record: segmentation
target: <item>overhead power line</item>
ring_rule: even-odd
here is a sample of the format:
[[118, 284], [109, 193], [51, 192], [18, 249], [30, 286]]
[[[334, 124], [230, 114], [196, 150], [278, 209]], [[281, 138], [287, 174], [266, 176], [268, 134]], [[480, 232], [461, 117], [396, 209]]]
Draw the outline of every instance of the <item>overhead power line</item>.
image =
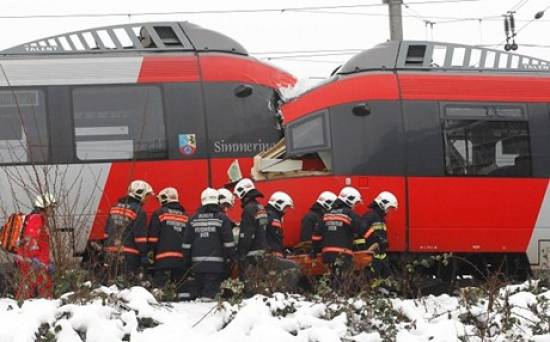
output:
[[[298, 7], [276, 8], [244, 9], [210, 10], [184, 11], [148, 12], [127, 12], [105, 13], [92, 13], [38, 14], [10, 15], [0, 15], [0, 19], [37, 19], [60, 18], [87, 18], [110, 17], [126, 17], [149, 16], [180, 15], [220, 14], [258, 13], [273, 13], [296, 12], [317, 11], [335, 9], [368, 8], [369, 7], [381, 7], [387, 5], [380, 3], [373, 3], [369, 4], [357, 4], [343, 5], [321, 6], [304, 6]], [[423, 5], [432, 4], [441, 4], [459, 2], [472, 2], [480, 0], [441, 0], [437, 1], [431, 0], [411, 2], [409, 4]]]
[[[550, 45], [542, 44], [536, 44], [522, 43], [521, 45], [522, 47], [541, 48], [550, 48]], [[500, 47], [502, 44], [502, 42], [498, 43], [480, 44], [474, 46], [481, 47], [489, 47], [487, 48], [496, 47]]]
[[366, 48], [348, 48], [344, 49], [326, 49], [304, 50], [296, 50], [274, 51], [269, 51], [249, 52], [250, 54], [255, 55], [286, 55], [284, 56], [293, 55], [297, 55], [297, 54], [306, 56], [317, 55], [326, 53], [330, 54], [335, 53], [355, 53], [363, 50]]
[[345, 5], [323, 6], [305, 6], [299, 7], [277, 8], [238, 9], [216, 10], [179, 11], [149, 12], [129, 12], [107, 13], [77, 13], [55, 14], [14, 15], [0, 15], [0, 19], [19, 19], [42, 18], [59, 18], [108, 17], [119, 17], [146, 16], [179, 15], [215, 14], [231, 14], [273, 12], [279, 13], [288, 12], [313, 10], [342, 9], [376, 7], [384, 6], [381, 4], [377, 3], [375, 4], [361, 4]]
[[511, 11], [509, 12], [516, 12], [528, 2], [530, 0], [521, 0], [509, 10]]
[[276, 56], [272, 56], [262, 57], [272, 60], [280, 59], [293, 58], [302, 58], [321, 57], [334, 56], [351, 55], [355, 54], [363, 50], [357, 50], [359, 51], [349, 52], [336, 52], [330, 53], [308, 54], [293, 54]]

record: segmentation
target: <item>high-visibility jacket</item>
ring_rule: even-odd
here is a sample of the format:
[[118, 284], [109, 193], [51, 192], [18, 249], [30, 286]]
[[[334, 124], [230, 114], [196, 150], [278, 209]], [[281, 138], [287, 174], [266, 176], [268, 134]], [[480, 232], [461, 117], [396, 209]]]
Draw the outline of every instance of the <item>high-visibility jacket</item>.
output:
[[315, 203], [306, 214], [302, 219], [301, 224], [301, 235], [300, 241], [311, 241], [312, 236], [315, 230], [315, 227], [321, 222], [323, 217], [326, 212], [324, 208], [319, 204]]
[[154, 253], [155, 268], [159, 269], [183, 267], [183, 263], [184, 255], [182, 247], [184, 230], [189, 219], [185, 212], [185, 210], [178, 202], [172, 202], [164, 205], [152, 214], [149, 227], [149, 235], [148, 239], [151, 249]]
[[196, 273], [225, 273], [227, 261], [235, 258], [235, 246], [231, 226], [231, 222], [218, 206], [214, 205], [206, 205], [199, 208], [198, 212], [191, 217], [185, 230], [182, 245], [185, 254], [191, 256], [192, 270]]
[[137, 256], [137, 257], [146, 255], [148, 251], [147, 216], [140, 201], [128, 196], [121, 198], [117, 204], [110, 210], [108, 219], [105, 228], [105, 232], [106, 240], [104, 246], [105, 251], [109, 253], [121, 253], [125, 255]]
[[314, 251], [322, 253], [323, 262], [328, 263], [334, 263], [338, 256], [342, 256], [353, 257], [353, 240], [359, 229], [360, 220], [358, 215], [348, 206], [340, 200], [336, 200], [333, 205], [332, 209], [323, 216], [323, 221], [318, 226], [312, 237]]
[[[50, 264], [50, 237], [47, 218], [43, 211], [36, 209], [28, 215], [25, 220], [22, 236], [21, 245], [17, 248], [16, 253], [22, 258], [17, 261], [20, 277], [17, 286], [16, 298], [21, 299], [27, 299], [36, 296], [44, 298], [48, 298], [52, 296], [52, 281], [47, 268]], [[41, 264], [37, 270], [33, 264], [32, 259], [37, 259]]]
[[238, 254], [240, 259], [248, 257], [262, 256], [265, 252], [267, 246], [266, 237], [266, 229], [268, 221], [267, 213], [265, 209], [261, 204], [257, 202], [256, 198], [263, 196], [262, 194], [255, 189], [254, 189], [245, 195], [242, 201], [243, 212], [242, 210], [238, 249]]
[[283, 213], [279, 211], [270, 205], [268, 205], [267, 208], [268, 222], [266, 231], [267, 247], [267, 252], [275, 256], [284, 257], [284, 233], [282, 224], [283, 218]]
[[47, 218], [43, 212], [37, 209], [32, 212], [26, 217], [23, 230], [21, 244], [16, 253], [28, 260], [34, 258], [38, 259], [43, 264], [46, 266], [50, 263], [50, 236], [47, 222]]
[[369, 206], [371, 209], [361, 217], [360, 229], [354, 243], [360, 249], [367, 249], [376, 244], [377, 247], [372, 251], [375, 252], [375, 257], [380, 259], [385, 257], [388, 246], [387, 227], [386, 228], [385, 212], [379, 207], [377, 203], [374, 202]]

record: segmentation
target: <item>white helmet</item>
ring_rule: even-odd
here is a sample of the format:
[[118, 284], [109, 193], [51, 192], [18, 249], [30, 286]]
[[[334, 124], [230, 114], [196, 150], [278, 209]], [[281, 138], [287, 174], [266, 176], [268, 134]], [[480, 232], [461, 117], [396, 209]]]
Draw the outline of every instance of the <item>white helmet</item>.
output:
[[216, 190], [212, 188], [206, 188], [201, 194], [201, 201], [202, 205], [214, 204], [217, 205], [219, 204], [219, 192]]
[[287, 194], [284, 192], [278, 191], [274, 193], [273, 193], [271, 197], [268, 202], [268, 203], [276, 209], [281, 212], [287, 207], [293, 208], [294, 206], [292, 198]]
[[232, 193], [228, 190], [224, 188], [221, 188], [217, 190], [219, 194], [219, 200], [220, 204], [227, 204], [232, 207], [233, 207], [234, 203], [234, 197]]
[[160, 191], [157, 197], [162, 205], [173, 202], [177, 202], [179, 201], [178, 194], [177, 190], [172, 187], [168, 187]]
[[128, 195], [140, 201], [143, 201], [147, 195], [153, 194], [153, 190], [151, 186], [146, 182], [141, 180], [136, 180], [132, 181], [128, 188]]
[[362, 202], [361, 196], [360, 192], [356, 189], [352, 187], [347, 187], [343, 188], [338, 196], [338, 198], [349, 206], [352, 207], [358, 203]]
[[397, 199], [393, 193], [386, 191], [382, 191], [374, 200], [383, 211], [386, 212], [392, 207], [396, 209], [398, 208], [398, 203]]
[[337, 197], [333, 192], [327, 191], [323, 191], [319, 196], [316, 202], [326, 209], [327, 211], [330, 210], [333, 203], [337, 198]]
[[47, 193], [45, 193], [41, 195], [37, 195], [34, 202], [34, 206], [37, 208], [44, 209], [48, 207], [52, 207], [57, 205], [56, 198], [52, 195], [54, 194]]
[[238, 196], [241, 199], [250, 191], [256, 188], [253, 182], [248, 178], [243, 178], [236, 184], [234, 190], [234, 194]]

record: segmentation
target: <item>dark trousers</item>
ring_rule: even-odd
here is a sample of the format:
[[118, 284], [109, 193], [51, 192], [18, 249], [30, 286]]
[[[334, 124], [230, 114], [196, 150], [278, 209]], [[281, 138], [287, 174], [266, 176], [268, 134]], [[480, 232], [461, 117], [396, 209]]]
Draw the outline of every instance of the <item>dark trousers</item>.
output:
[[349, 280], [349, 276], [353, 270], [353, 257], [346, 255], [339, 255], [333, 263], [326, 263], [330, 270], [330, 274], [331, 288], [336, 290], [341, 288], [345, 281]]
[[108, 279], [113, 280], [120, 276], [122, 276], [131, 281], [136, 281], [138, 273], [140, 264], [140, 256], [126, 253], [107, 253], [105, 262], [106, 261], [108, 269]]
[[279, 273], [283, 275], [283, 278], [286, 285], [287, 289], [291, 290], [295, 290], [298, 288], [298, 284], [302, 276], [302, 272], [300, 266], [295, 262], [291, 260], [285, 258], [279, 257], [275, 257], [275, 268]]
[[183, 279], [186, 274], [186, 268], [182, 267], [176, 267], [172, 268], [163, 268], [155, 269], [153, 277], [153, 287], [158, 288], [163, 288], [167, 285], [168, 281], [169, 281], [176, 285], [176, 289], [178, 293], [181, 292], [180, 289], [183, 282]]
[[378, 258], [374, 257], [372, 261], [371, 266], [371, 271], [374, 277], [383, 279], [388, 278], [391, 274], [391, 270], [388, 259], [387, 257], [383, 258]]
[[196, 298], [200, 297], [215, 298], [220, 291], [221, 284], [226, 278], [226, 274], [222, 273], [194, 273], [194, 279], [191, 292], [192, 297]]

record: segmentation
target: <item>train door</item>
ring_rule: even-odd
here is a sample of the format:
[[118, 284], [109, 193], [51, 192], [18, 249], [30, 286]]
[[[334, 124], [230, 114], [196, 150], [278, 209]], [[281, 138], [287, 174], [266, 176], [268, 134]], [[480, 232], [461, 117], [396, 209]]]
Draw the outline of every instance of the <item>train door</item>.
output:
[[534, 204], [539, 208], [533, 232], [532, 232], [527, 249], [527, 256], [532, 266], [546, 269], [550, 267], [550, 184], [548, 180], [550, 177], [550, 154], [548, 147], [550, 140], [550, 109], [549, 105], [540, 103], [534, 103], [528, 105], [529, 111], [529, 117], [531, 132], [533, 163], [533, 176], [546, 180], [546, 185], [543, 198], [541, 202]]
[[405, 125], [407, 134], [407, 153], [409, 213], [409, 249], [416, 252], [442, 252], [447, 251], [477, 253], [525, 253], [546, 189], [547, 180], [534, 178], [540, 168], [535, 157], [537, 147], [533, 143], [535, 127], [529, 120], [528, 106], [523, 104], [479, 103], [411, 102], [404, 102]]

